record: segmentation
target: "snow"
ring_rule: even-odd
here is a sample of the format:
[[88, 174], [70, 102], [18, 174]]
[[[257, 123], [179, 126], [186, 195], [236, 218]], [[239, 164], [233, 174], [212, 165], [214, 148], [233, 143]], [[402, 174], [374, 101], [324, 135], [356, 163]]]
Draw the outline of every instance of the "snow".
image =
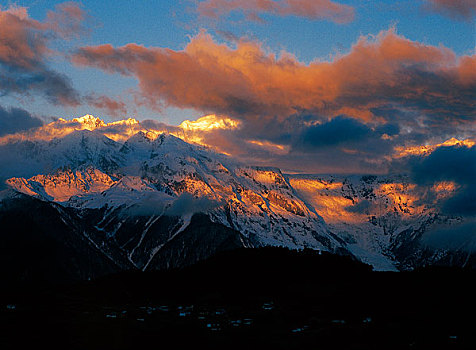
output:
[[[139, 131], [123, 142], [116, 142], [96, 130], [110, 125], [129, 126], [139, 123], [132, 119], [106, 124], [98, 118], [89, 115], [72, 120], [82, 125], [81, 129], [51, 140], [38, 140], [23, 142], [14, 141], [0, 146], [12, 156], [0, 171], [10, 189], [24, 194], [78, 209], [104, 209], [104, 214], [95, 225], [101, 233], [115, 218], [116, 208], [130, 216], [139, 215], [150, 216], [140, 233], [137, 246], [128, 253], [131, 258], [152, 225], [183, 192], [218, 204], [202, 208], [212, 220], [239, 231], [256, 246], [269, 245], [332, 251], [343, 247], [367, 264], [371, 264], [377, 270], [396, 270], [396, 264], [390, 248], [400, 234], [407, 229], [418, 229], [425, 225], [432, 210], [417, 205], [412, 185], [402, 176], [378, 177], [315, 175], [283, 175], [278, 168], [257, 167], [241, 164], [226, 156], [197, 145], [192, 145], [170, 134], [144, 131]], [[182, 215], [180, 228], [170, 236], [171, 241], [189, 225], [193, 212]], [[149, 248], [147, 266], [164, 243]], [[122, 225], [119, 221], [115, 228], [103, 234], [113, 236]], [[361, 210], [352, 210], [358, 203], [367, 205]], [[1, 191], [0, 200], [10, 192]]]
[[386, 256], [382, 254], [363, 249], [363, 248], [356, 244], [348, 244], [347, 248], [351, 253], [359, 258], [363, 262], [372, 266], [374, 271], [399, 271], [395, 265], [395, 261]]

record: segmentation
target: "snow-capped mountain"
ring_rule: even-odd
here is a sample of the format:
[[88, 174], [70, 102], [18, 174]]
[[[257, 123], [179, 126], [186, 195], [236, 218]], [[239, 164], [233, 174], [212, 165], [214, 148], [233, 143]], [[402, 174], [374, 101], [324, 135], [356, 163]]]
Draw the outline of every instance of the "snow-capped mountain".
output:
[[411, 185], [405, 177], [355, 176], [351, 177], [283, 175], [279, 169], [258, 167], [241, 164], [226, 156], [187, 142], [170, 134], [144, 130], [135, 133], [124, 142], [112, 140], [99, 130], [108, 125], [97, 118], [86, 116], [75, 120], [78, 127], [65, 135], [48, 139], [11, 140], [0, 145], [1, 160], [5, 165], [0, 172], [8, 188], [0, 197], [0, 222], [13, 207], [21, 211], [21, 202], [26, 201], [35, 207], [47, 205], [60, 221], [95, 252], [120, 269], [134, 267], [142, 270], [178, 266], [191, 263], [224, 249], [270, 245], [314, 249], [352, 255], [378, 269], [389, 270], [412, 268], [422, 264], [441, 261], [451, 252], [430, 250], [420, 244], [421, 235], [436, 222], [450, 223], [458, 218], [443, 218], [434, 210], [417, 205]]
[[[376, 267], [390, 270], [392, 265], [404, 270], [435, 263], [464, 265], [474, 258], [474, 253], [462, 250], [434, 249], [424, 241], [425, 235], [437, 228], [452, 228], [462, 223], [462, 218], [443, 215], [435, 208], [426, 206], [419, 201], [420, 194], [417, 187], [404, 175], [377, 176], [373, 175], [359, 176], [310, 175], [289, 176], [289, 182], [299, 196], [316, 210], [324, 219], [329, 230], [345, 241], [347, 249], [361, 260]], [[448, 195], [453, 189], [449, 187], [440, 189], [440, 196]]]

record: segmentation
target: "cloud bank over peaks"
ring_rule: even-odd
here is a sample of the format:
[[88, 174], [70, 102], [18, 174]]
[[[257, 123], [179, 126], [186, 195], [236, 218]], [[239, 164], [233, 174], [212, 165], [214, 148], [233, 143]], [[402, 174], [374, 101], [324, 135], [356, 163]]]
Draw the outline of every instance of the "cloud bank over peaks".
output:
[[[214, 131], [229, 129], [233, 130], [240, 127], [239, 121], [223, 116], [210, 115], [202, 117], [195, 121], [191, 121], [187, 120], [178, 126], [174, 126], [161, 123], [155, 120], [147, 120], [139, 121], [133, 118], [124, 119], [108, 123], [97, 117], [91, 115], [87, 115], [69, 120], [61, 118], [45, 125], [40, 121], [31, 116], [25, 111], [16, 109], [6, 110], [0, 108], [0, 126], [5, 125], [6, 132], [0, 138], [0, 144], [18, 141], [30, 140], [32, 141], [39, 140], [48, 141], [58, 138], [64, 137], [76, 131], [85, 130], [93, 131], [101, 134], [115, 141], [124, 142], [132, 136], [140, 132], [144, 133], [148, 138], [155, 139], [159, 134], [168, 133], [183, 139], [188, 142], [209, 146], [205, 142], [205, 135]], [[23, 126], [9, 126], [13, 118], [24, 121]]]
[[85, 116], [68, 120], [61, 118], [37, 128], [22, 132], [6, 135], [0, 139], [0, 144], [4, 143], [13, 142], [20, 140], [29, 140], [33, 141], [38, 140], [49, 141], [58, 138], [64, 137], [76, 131], [82, 130], [86, 130], [98, 132], [116, 141], [124, 141], [133, 135], [142, 130], [138, 121], [132, 118], [109, 123], [106, 123], [99, 118], [91, 115], [85, 115]]

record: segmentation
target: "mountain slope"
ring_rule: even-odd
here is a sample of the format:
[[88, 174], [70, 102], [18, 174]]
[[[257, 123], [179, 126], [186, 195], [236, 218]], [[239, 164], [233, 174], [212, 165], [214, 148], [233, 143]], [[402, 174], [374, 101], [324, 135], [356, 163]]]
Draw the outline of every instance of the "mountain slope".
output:
[[22, 195], [16, 195], [0, 201], [0, 229], [1, 268], [2, 278], [5, 283], [26, 282], [69, 281], [83, 279], [87, 279], [134, 268], [122, 255], [109, 256], [85, 236], [81, 233], [81, 222], [67, 213], [60, 206]]
[[463, 222], [462, 218], [443, 215], [435, 208], [428, 207], [420, 203], [418, 190], [406, 175], [373, 176], [296, 175], [289, 177], [289, 181], [300, 197], [316, 208], [325, 220], [330, 230], [346, 241], [348, 249], [363, 261], [372, 265], [384, 267], [387, 262], [404, 270], [430, 264], [457, 265], [474, 265], [474, 253], [465, 250], [463, 245], [460, 250], [435, 249], [427, 244], [424, 239], [426, 234], [440, 227], [455, 227]]
[[[309, 248], [352, 256], [381, 270], [409, 269], [426, 264], [456, 262], [460, 265], [472, 264], [473, 255], [466, 252], [430, 248], [422, 244], [422, 236], [436, 225], [456, 225], [461, 219], [442, 216], [434, 209], [419, 205], [414, 187], [405, 176], [324, 176], [284, 175], [279, 169], [249, 166], [200, 146], [189, 144], [171, 134], [139, 131], [123, 142], [113, 141], [97, 129], [106, 126], [100, 119], [85, 118], [79, 121], [80, 129], [53, 139], [14, 140], [0, 145], [0, 154], [9, 154], [12, 165], [14, 158], [22, 167], [9, 166], [8, 161], [2, 161], [6, 166], [0, 171], [10, 191], [24, 194], [56, 209], [65, 224], [97, 249], [122, 267], [128, 265], [141, 270], [187, 265], [211, 255], [217, 251], [239, 247], [282, 246], [293, 248]], [[4, 205], [5, 217], [10, 209]]]

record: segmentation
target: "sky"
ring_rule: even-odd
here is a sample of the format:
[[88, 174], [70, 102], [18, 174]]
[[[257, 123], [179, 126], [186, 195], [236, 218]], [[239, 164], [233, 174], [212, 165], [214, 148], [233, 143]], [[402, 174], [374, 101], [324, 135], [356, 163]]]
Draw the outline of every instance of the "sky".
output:
[[[455, 148], [456, 153], [471, 149], [476, 132], [475, 114], [476, 86], [476, 3], [472, 0], [353, 1], [348, 0], [162, 0], [61, 2], [44, 0], [1, 1], [0, 19], [0, 137], [40, 127], [59, 118], [69, 119], [90, 113], [108, 122], [132, 117], [148, 125], [158, 125], [172, 132], [179, 128], [189, 139], [253, 164], [278, 166], [288, 172], [331, 173], [384, 173], [401, 169], [417, 173], [416, 160], [398, 156], [407, 149], [442, 145], [447, 140], [470, 140], [462, 146], [454, 141], [446, 146]], [[465, 159], [475, 160], [472, 152]]]

